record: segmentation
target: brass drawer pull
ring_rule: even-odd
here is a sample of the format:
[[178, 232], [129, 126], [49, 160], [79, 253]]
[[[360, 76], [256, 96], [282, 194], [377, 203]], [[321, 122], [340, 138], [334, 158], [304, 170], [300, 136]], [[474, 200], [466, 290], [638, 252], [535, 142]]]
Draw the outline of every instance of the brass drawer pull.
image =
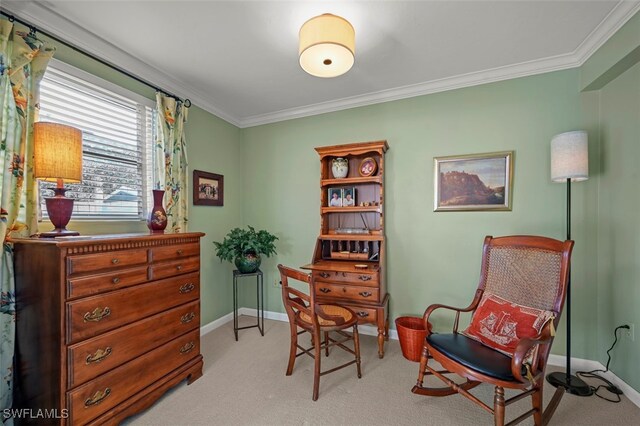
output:
[[191, 292], [195, 287], [193, 283], [187, 283], [189, 284], [185, 284], [180, 287], [179, 291], [181, 294], [185, 294]]
[[107, 346], [104, 350], [100, 349], [99, 349], [92, 355], [88, 355], [86, 359], [86, 364], [88, 365], [92, 363], [98, 363], [102, 361], [108, 357], [112, 352], [112, 348]]
[[85, 400], [84, 405], [85, 408], [90, 408], [88, 407], [94, 406], [100, 403], [105, 399], [111, 394], [111, 388], [107, 388], [103, 391], [98, 391], [91, 397]]
[[319, 275], [324, 278], [328, 278], [330, 275], [330, 274], [325, 272], [321, 272]]
[[359, 278], [361, 281], [368, 281], [372, 279], [373, 278], [369, 275], [360, 275]]
[[119, 277], [115, 277], [112, 279], [112, 283], [114, 284], [118, 284], [120, 282], [120, 278]]
[[360, 295], [363, 297], [369, 297], [373, 294], [370, 292], [367, 291], [363, 292], [359, 292], [359, 296]]
[[181, 354], [186, 354], [193, 350], [195, 346], [195, 343], [193, 342], [189, 342], [182, 346], [179, 350]]
[[320, 288], [319, 291], [326, 294], [327, 293], [331, 292], [331, 290], [327, 288]]
[[195, 313], [194, 312], [190, 312], [186, 314], [185, 313], [182, 317], [181, 315], [181, 323], [188, 323], [192, 321], [195, 317]]
[[92, 312], [88, 312], [84, 314], [84, 322], [98, 322], [105, 318], [109, 316], [111, 312], [109, 307], [101, 308], [97, 307], [99, 308], [95, 308]]
[[365, 311], [358, 311], [357, 313], [358, 317], [363, 318], [365, 318], [369, 316], [369, 313]]
[[117, 258], [113, 258], [111, 262], [115, 265], [119, 263], [119, 259]]
[[183, 268], [183, 266], [181, 265], [177, 265], [179, 266], [176, 266], [177, 271], [181, 271]]
[[181, 249], [178, 249], [180, 250], [176, 250], [178, 251], [176, 252], [179, 257], [181, 255], [185, 252]]

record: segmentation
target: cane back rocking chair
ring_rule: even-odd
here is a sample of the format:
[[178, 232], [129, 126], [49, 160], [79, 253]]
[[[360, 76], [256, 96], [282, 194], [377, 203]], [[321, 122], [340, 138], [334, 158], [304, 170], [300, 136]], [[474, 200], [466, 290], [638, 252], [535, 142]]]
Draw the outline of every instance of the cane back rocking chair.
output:
[[[505, 424], [505, 406], [528, 396], [532, 396], [532, 409], [508, 423], [515, 424], [532, 415], [536, 425], [546, 424], [557, 406], [564, 392], [564, 388], [558, 387], [544, 414], [542, 409], [545, 369], [556, 326], [564, 303], [573, 241], [563, 242], [545, 237], [525, 236], [515, 236], [495, 238], [488, 236], [484, 242], [480, 281], [473, 300], [467, 308], [458, 308], [437, 304], [427, 307], [423, 317], [425, 324], [436, 309], [448, 309], [456, 312], [452, 333], [442, 334], [428, 332], [423, 349], [417, 383], [412, 389], [413, 393], [430, 396], [444, 396], [460, 393], [493, 415], [495, 424], [501, 426]], [[512, 356], [508, 356], [457, 331], [461, 311], [475, 314], [484, 297], [492, 294], [509, 302], [540, 310], [550, 311], [554, 313], [535, 337], [518, 339]], [[490, 407], [468, 391], [482, 383], [495, 385], [494, 405]], [[424, 375], [433, 375], [443, 381], [448, 386], [437, 388], [423, 387]], [[523, 390], [517, 395], [505, 400], [504, 388]], [[454, 373], [466, 379], [464, 383], [457, 383], [447, 377], [447, 373]], [[428, 364], [431, 358], [442, 366], [444, 370], [438, 370]]]
[[[311, 356], [314, 360], [314, 372], [313, 401], [318, 400], [320, 376], [339, 370], [355, 363], [357, 370], [357, 377], [361, 379], [361, 367], [357, 318], [356, 314], [350, 309], [341, 306], [329, 304], [319, 304], [315, 302], [315, 284], [312, 276], [282, 265], [278, 265], [281, 277], [283, 302], [289, 319], [291, 341], [289, 359], [286, 375], [291, 375], [297, 357], [304, 354]], [[329, 348], [334, 346], [340, 348], [354, 355], [354, 359], [327, 371], [321, 371], [321, 360], [322, 348], [325, 352], [325, 356], [329, 356]], [[309, 284], [309, 295], [289, 286], [289, 278]], [[298, 336], [306, 332], [310, 333], [312, 338], [312, 346], [307, 349], [298, 344]], [[344, 343], [353, 340], [353, 350]], [[351, 336], [343, 330], [352, 328]], [[329, 333], [338, 334], [337, 340]], [[324, 338], [321, 342], [321, 333]]]

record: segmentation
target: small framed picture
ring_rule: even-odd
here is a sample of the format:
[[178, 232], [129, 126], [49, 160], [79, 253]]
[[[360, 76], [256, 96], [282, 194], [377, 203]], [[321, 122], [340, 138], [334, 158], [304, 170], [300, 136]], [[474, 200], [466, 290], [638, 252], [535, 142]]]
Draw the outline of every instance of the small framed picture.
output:
[[359, 168], [359, 172], [360, 176], [366, 177], [373, 176], [377, 169], [377, 163], [373, 157], [365, 157], [360, 163]]
[[219, 206], [223, 206], [224, 194], [224, 179], [223, 175], [216, 174], [197, 170], [193, 170], [193, 205]]
[[345, 207], [351, 207], [356, 206], [356, 189], [357, 188], [353, 187], [342, 188], [342, 206]]
[[342, 193], [343, 189], [341, 188], [329, 188], [328, 191], [328, 206], [331, 207], [342, 207], [343, 197]]

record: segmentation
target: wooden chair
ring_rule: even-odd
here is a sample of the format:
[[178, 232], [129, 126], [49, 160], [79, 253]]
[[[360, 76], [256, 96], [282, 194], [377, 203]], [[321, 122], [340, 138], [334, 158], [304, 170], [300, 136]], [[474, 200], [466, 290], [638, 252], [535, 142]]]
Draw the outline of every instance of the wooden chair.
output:
[[[564, 392], [564, 387], [558, 387], [544, 414], [542, 409], [545, 369], [556, 326], [564, 303], [573, 241], [563, 242], [543, 237], [527, 236], [515, 236], [496, 238], [488, 236], [484, 242], [480, 281], [473, 300], [467, 308], [458, 308], [437, 304], [427, 307], [423, 317], [426, 325], [435, 309], [446, 309], [456, 311], [452, 333], [442, 334], [428, 332], [423, 349], [417, 383], [411, 391], [416, 394], [432, 396], [444, 396], [460, 393], [493, 415], [496, 425], [503, 426], [505, 421], [505, 406], [528, 396], [532, 396], [532, 408], [508, 424], [517, 424], [532, 414], [536, 425], [546, 424], [557, 406]], [[475, 312], [485, 293], [491, 293], [510, 302], [556, 313], [554, 318], [547, 322], [537, 336], [519, 340], [512, 358], [457, 331], [460, 312]], [[495, 386], [494, 404], [490, 407], [468, 391], [481, 383], [488, 383]], [[424, 375], [433, 375], [445, 382], [446, 387], [430, 388], [423, 386]], [[505, 400], [504, 388], [523, 390], [518, 395]], [[466, 379], [464, 383], [457, 383], [447, 377], [447, 373], [454, 373]], [[439, 363], [445, 370], [437, 370], [428, 364], [430, 357]], [[526, 356], [537, 346], [537, 351], [529, 362], [525, 362]]]
[[[306, 354], [315, 359], [313, 401], [318, 399], [320, 376], [339, 370], [355, 363], [357, 368], [357, 377], [361, 379], [361, 367], [357, 321], [357, 315], [351, 310], [342, 306], [326, 304], [319, 304], [315, 302], [315, 285], [313, 279], [310, 275], [282, 265], [278, 265], [281, 277], [283, 302], [290, 322], [291, 344], [288, 364], [286, 375], [291, 375], [297, 357]], [[354, 355], [355, 359], [326, 371], [321, 371], [321, 352], [324, 347], [326, 357], [330, 354], [328, 349], [334, 345]], [[289, 278], [307, 283], [309, 287], [309, 295], [289, 286]], [[313, 346], [304, 348], [298, 344], [298, 336], [306, 332], [311, 334]], [[344, 344], [353, 339], [354, 350]], [[330, 336], [330, 331], [339, 335], [338, 340]], [[352, 327], [352, 335], [347, 334], [344, 330]], [[321, 333], [324, 338], [321, 342]]]

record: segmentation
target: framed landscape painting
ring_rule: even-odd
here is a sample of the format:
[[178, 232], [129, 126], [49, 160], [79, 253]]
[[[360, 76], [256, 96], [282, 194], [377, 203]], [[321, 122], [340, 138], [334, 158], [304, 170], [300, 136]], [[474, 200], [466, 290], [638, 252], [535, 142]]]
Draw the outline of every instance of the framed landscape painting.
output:
[[434, 158], [434, 211], [511, 210], [513, 163], [513, 151], [457, 156], [438, 157]]

